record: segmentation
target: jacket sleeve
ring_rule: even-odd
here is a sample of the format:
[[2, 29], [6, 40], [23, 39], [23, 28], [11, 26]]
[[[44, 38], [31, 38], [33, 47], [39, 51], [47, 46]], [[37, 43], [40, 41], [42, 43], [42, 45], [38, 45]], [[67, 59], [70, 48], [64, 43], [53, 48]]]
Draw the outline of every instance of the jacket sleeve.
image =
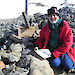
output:
[[40, 49], [44, 44], [44, 30], [42, 28], [40, 32], [40, 37], [34, 42], [34, 46], [36, 43], [39, 47]]
[[73, 36], [72, 31], [69, 25], [67, 25], [64, 30], [63, 33], [64, 33], [62, 37], [62, 41], [61, 46], [54, 50], [56, 51], [53, 52], [52, 53], [54, 56], [56, 58], [64, 54], [72, 48], [73, 42]]

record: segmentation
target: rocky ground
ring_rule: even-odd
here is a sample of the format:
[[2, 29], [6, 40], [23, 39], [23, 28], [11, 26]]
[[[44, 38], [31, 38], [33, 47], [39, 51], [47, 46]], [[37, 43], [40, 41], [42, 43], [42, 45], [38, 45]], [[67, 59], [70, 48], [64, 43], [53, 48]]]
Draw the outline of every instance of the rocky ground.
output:
[[[16, 34], [17, 36], [18, 32], [17, 30], [18, 26], [26, 27], [25, 28], [27, 27], [24, 20], [23, 16], [21, 14], [18, 18], [10, 19], [6, 19], [0, 20], [0, 60], [1, 60], [5, 63], [6, 67], [7, 68], [2, 71], [0, 68], [0, 75], [55, 75], [53, 74], [58, 75], [75, 75], [75, 73], [71, 73], [67, 74], [66, 72], [62, 70], [62, 67], [61, 67], [57, 69], [51, 68], [51, 66], [50, 66], [48, 61], [46, 60], [44, 60], [40, 57], [33, 51], [33, 46], [34, 48], [33, 42], [39, 37], [39, 33], [42, 27], [46, 24], [48, 16], [46, 15], [48, 14], [41, 15], [43, 14], [37, 13], [32, 16], [28, 16], [28, 19], [30, 23], [31, 28], [32, 27], [36, 27], [36, 30], [34, 35], [31, 36], [33, 37], [27, 37], [21, 38], [23, 39], [19, 42], [15, 41], [12, 39], [10, 37], [11, 34]], [[70, 24], [73, 34], [74, 42], [74, 46], [75, 44], [75, 9], [71, 8], [69, 8], [65, 7], [67, 8], [62, 8], [59, 10], [60, 14], [63, 18], [64, 19], [66, 19]]]

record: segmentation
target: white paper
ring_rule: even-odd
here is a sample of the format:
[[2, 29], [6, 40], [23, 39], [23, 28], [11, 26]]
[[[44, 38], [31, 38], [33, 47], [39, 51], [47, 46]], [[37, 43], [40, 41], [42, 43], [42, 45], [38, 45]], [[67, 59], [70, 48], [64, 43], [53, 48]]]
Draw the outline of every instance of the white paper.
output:
[[34, 51], [43, 58], [46, 58], [44, 59], [51, 57], [51, 51], [50, 53], [49, 49], [39, 49]]

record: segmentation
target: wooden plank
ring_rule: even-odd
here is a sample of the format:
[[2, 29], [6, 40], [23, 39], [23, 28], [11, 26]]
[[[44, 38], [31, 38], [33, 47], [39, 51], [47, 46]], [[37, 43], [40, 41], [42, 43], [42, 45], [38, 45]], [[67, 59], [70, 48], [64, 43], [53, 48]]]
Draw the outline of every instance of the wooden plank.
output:
[[8, 37], [14, 41], [19, 42], [21, 42], [21, 38], [20, 37], [15, 35], [16, 34], [12, 34]]
[[31, 37], [35, 32], [36, 28], [35, 27], [31, 27], [27, 29], [22, 28], [24, 29], [21, 29], [21, 33], [20, 37]]

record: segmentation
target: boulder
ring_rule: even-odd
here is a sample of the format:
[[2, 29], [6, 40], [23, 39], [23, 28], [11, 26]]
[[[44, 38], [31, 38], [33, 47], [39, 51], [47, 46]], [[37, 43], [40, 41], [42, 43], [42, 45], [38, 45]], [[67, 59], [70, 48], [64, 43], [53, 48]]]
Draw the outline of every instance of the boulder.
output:
[[46, 60], [41, 60], [33, 56], [32, 55], [30, 66], [30, 75], [54, 75], [53, 69], [51, 68], [48, 61]]

